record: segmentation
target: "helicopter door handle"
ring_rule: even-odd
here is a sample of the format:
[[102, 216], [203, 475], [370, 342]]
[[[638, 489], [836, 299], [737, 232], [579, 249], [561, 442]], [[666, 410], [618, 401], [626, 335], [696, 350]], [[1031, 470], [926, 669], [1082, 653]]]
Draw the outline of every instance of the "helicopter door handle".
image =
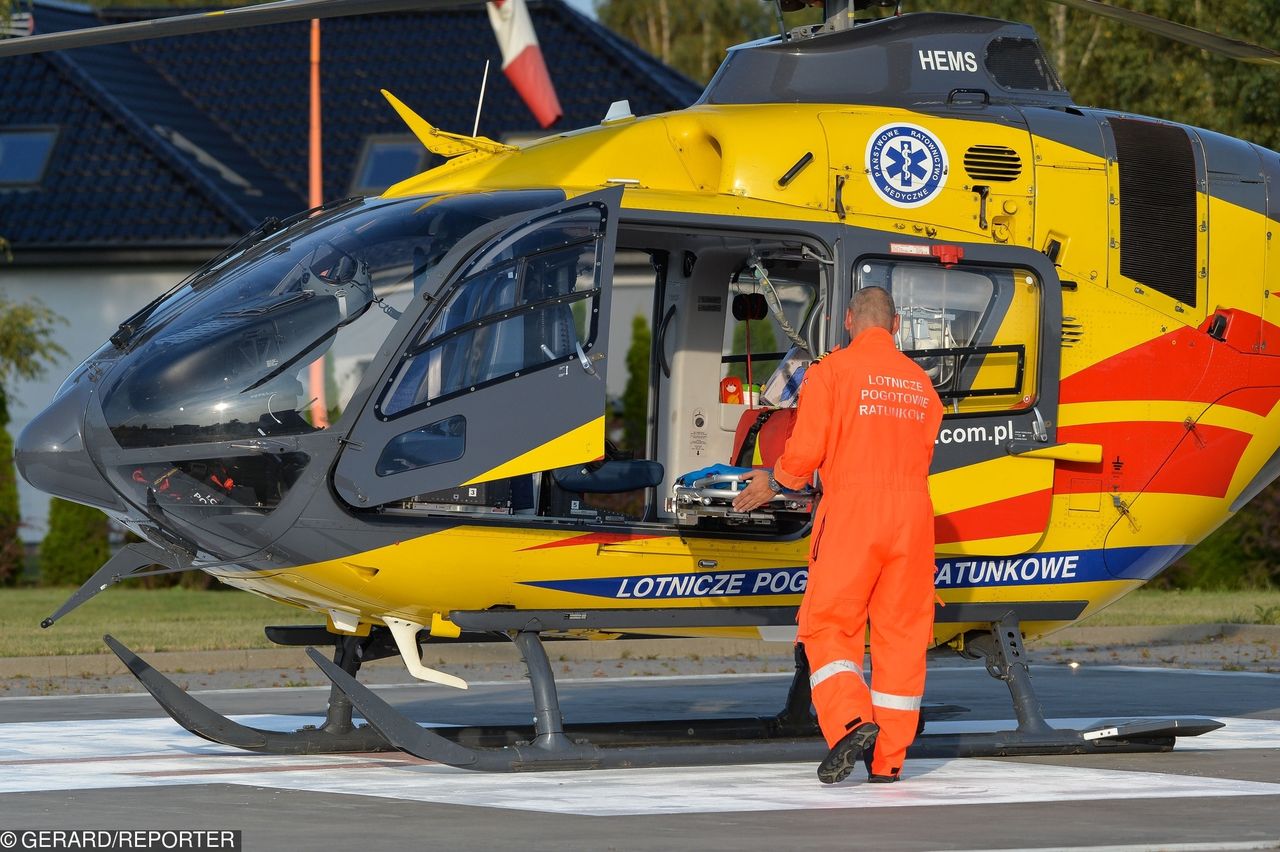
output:
[[987, 202], [990, 192], [990, 186], [984, 185], [976, 185], [971, 189], [978, 194], [980, 200], [979, 221], [979, 225], [980, 229], [986, 229], [988, 225], [987, 214]]
[[979, 88], [957, 88], [951, 90], [948, 94], [946, 104], [953, 104], [957, 102], [957, 96], [962, 95], [973, 95], [980, 96], [982, 105], [990, 105], [990, 94], [987, 90]]
[[674, 317], [676, 312], [676, 306], [672, 305], [668, 310], [660, 325], [657, 342], [657, 349], [659, 364], [665, 378], [671, 378], [671, 367], [666, 358], [665, 343], [665, 339], [666, 333], [671, 321]]
[[592, 364], [592, 359], [587, 356], [580, 343], [575, 341], [575, 349], [577, 353], [580, 364], [585, 372], [598, 379], [601, 378]]

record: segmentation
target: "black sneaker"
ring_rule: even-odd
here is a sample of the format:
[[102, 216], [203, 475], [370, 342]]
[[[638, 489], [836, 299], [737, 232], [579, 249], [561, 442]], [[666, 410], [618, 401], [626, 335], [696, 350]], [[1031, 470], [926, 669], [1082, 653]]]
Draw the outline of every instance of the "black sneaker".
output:
[[874, 723], [869, 722], [859, 725], [837, 742], [820, 764], [817, 770], [817, 776], [823, 784], [833, 784], [844, 780], [851, 772], [854, 766], [864, 753], [873, 747], [880, 728]]

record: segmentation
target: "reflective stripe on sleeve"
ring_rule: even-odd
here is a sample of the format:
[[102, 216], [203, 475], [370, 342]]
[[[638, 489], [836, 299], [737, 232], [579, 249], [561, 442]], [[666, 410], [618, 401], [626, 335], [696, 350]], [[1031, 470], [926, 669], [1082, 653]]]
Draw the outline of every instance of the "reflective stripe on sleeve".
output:
[[814, 688], [822, 682], [836, 674], [847, 671], [856, 674], [860, 679], [863, 673], [861, 667], [853, 661], [845, 659], [839, 659], [824, 665], [810, 676], [810, 688]]
[[922, 701], [922, 695], [908, 696], [898, 695], [871, 690], [872, 705], [884, 708], [905, 711], [919, 711]]

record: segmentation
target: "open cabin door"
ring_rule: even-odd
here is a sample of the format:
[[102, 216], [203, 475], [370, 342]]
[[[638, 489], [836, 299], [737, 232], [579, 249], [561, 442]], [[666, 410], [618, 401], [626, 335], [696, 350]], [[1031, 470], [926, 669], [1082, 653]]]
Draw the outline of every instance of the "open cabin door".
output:
[[353, 507], [368, 507], [597, 459], [604, 454], [608, 317], [621, 189], [586, 195], [528, 214], [499, 234], [479, 241], [424, 307], [398, 358], [393, 360], [338, 460], [333, 483], [339, 496]]

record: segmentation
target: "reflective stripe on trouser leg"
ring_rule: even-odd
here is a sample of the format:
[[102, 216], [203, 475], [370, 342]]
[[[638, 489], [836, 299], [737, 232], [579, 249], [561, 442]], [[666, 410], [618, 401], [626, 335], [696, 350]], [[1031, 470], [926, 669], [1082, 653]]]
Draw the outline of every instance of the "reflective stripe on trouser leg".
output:
[[838, 659], [824, 665], [810, 676], [810, 689], [814, 688], [829, 678], [842, 672], [850, 672], [863, 679], [863, 672], [861, 666], [851, 660], [845, 659]]
[[868, 687], [862, 676], [861, 666], [854, 661], [866, 651], [862, 633], [852, 634], [842, 629], [822, 629], [804, 636], [804, 648], [813, 674], [811, 678], [812, 699], [817, 712], [819, 724], [829, 747], [833, 746], [848, 733], [848, 724], [855, 721], [871, 722], [873, 710]]
[[923, 695], [906, 696], [882, 692], [871, 689], [871, 698], [873, 706], [886, 709], [906, 711], [920, 711]]

